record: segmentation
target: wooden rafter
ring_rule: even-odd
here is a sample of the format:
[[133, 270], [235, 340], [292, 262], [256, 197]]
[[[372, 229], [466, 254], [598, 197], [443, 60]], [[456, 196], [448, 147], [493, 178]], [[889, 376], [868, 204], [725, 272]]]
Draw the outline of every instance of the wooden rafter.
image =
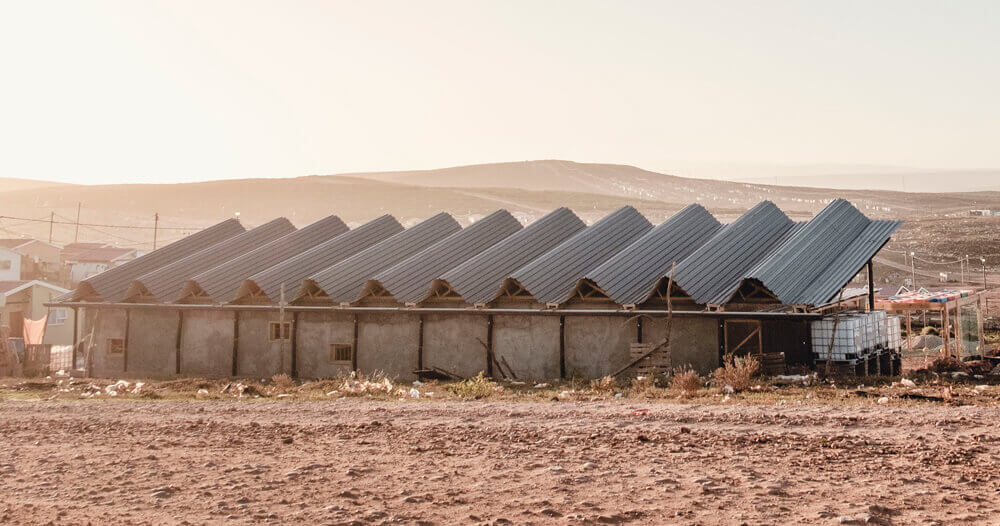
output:
[[461, 299], [461, 295], [450, 286], [447, 282], [438, 280], [435, 284], [431, 293], [431, 297], [437, 299]]
[[741, 303], [770, 302], [781, 301], [761, 284], [755, 280], [745, 280], [734, 294], [730, 302]]
[[574, 291], [573, 296], [578, 299], [588, 300], [589, 299], [609, 299], [609, 297], [601, 290], [588, 281], [582, 281]]
[[518, 281], [510, 279], [506, 281], [503, 286], [500, 296], [504, 297], [518, 298], [533, 297]]

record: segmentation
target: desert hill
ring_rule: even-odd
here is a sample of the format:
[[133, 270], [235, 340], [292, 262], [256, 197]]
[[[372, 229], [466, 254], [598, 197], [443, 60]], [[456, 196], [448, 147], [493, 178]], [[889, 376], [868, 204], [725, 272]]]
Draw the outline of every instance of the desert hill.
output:
[[[77, 185], [44, 184], [0, 186], [0, 215], [16, 218], [47, 218], [51, 210], [57, 214], [57, 221], [73, 222], [78, 201], [83, 204], [81, 222], [105, 225], [127, 225], [140, 228], [81, 227], [79, 240], [116, 241], [123, 245], [150, 247], [154, 212], [160, 213], [160, 244], [238, 213], [247, 225], [253, 226], [277, 216], [286, 216], [299, 226], [334, 213], [356, 225], [388, 212], [408, 225], [442, 210], [452, 213], [465, 224], [498, 208], [505, 208], [527, 222], [557, 207], [568, 206], [590, 222], [623, 205], [633, 205], [654, 221], [660, 221], [689, 203], [700, 203], [724, 220], [730, 220], [763, 199], [770, 199], [795, 218], [806, 219], [835, 197], [846, 197], [872, 217], [922, 218], [964, 214], [971, 208], [1000, 208], [1000, 192], [925, 194], [882, 191], [835, 190], [767, 185], [676, 177], [625, 165], [576, 163], [568, 161], [550, 160], [479, 165], [420, 171], [317, 175], [285, 179], [245, 179], [176, 184]], [[30, 235], [46, 239], [49, 223], [6, 219], [0, 220], [0, 235]], [[71, 224], [56, 224], [53, 240], [63, 243], [72, 241], [76, 231]]]

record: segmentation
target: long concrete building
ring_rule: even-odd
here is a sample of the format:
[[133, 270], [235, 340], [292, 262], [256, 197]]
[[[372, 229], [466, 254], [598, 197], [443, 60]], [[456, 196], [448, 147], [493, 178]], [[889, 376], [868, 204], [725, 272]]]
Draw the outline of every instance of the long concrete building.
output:
[[869, 265], [901, 223], [868, 219], [847, 201], [837, 199], [808, 222], [795, 223], [771, 202], [763, 202], [725, 226], [699, 205], [691, 205], [656, 227], [632, 207], [623, 208], [588, 226], [567, 208], [556, 210], [526, 226], [502, 209], [464, 228], [444, 212], [406, 229], [391, 216], [382, 216], [352, 230], [334, 215], [297, 230], [283, 217], [250, 230], [231, 219], [89, 279], [59, 302], [77, 311], [76, 350], [86, 355], [90, 375], [119, 377], [232, 376], [267, 377], [281, 373], [308, 378], [330, 377], [351, 372], [382, 372], [406, 380], [428, 370], [463, 377], [507, 371], [520, 379], [599, 378], [630, 364], [633, 343], [662, 343], [669, 327], [673, 363], [707, 372], [717, 367], [724, 352], [749, 352], [782, 356], [787, 364], [811, 364], [808, 323], [843, 298], [842, 289]]

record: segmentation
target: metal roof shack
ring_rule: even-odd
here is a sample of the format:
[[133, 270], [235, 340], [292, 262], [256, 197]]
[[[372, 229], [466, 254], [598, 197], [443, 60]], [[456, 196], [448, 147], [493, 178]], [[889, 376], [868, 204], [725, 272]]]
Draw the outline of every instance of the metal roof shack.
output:
[[547, 304], [562, 304], [569, 300], [578, 280], [622, 250], [652, 227], [651, 223], [632, 207], [626, 206], [614, 212], [587, 228], [582, 230], [543, 255], [512, 273], [505, 281], [498, 298], [505, 301], [532, 300]]
[[473, 305], [487, 303], [496, 297], [503, 282], [511, 273], [534, 260], [586, 227], [585, 223], [568, 208], [559, 208], [474, 257], [443, 274], [434, 282], [430, 300], [459, 300]]
[[170, 302], [179, 299], [184, 283], [195, 275], [235, 258], [294, 231], [295, 227], [285, 218], [278, 218], [269, 222], [144, 275], [134, 279], [125, 297], [135, 300]]
[[182, 301], [193, 302], [203, 302], [207, 301], [224, 302], [232, 301], [243, 281], [250, 276], [267, 269], [350, 230], [348, 226], [337, 216], [331, 215], [204, 272], [199, 274], [188, 280], [181, 295]]
[[287, 295], [292, 296], [300, 287], [304, 279], [322, 269], [356, 254], [400, 232], [403, 228], [396, 219], [389, 215], [383, 215], [348, 232], [315, 246], [263, 271], [257, 273], [244, 280], [237, 293], [235, 301], [243, 303], [279, 302], [283, 284]]
[[373, 275], [394, 265], [423, 250], [454, 233], [461, 230], [460, 224], [450, 215], [442, 212], [346, 259], [314, 274], [305, 280], [296, 298], [296, 302], [318, 302], [351, 303], [358, 300], [367, 282]]
[[[751, 209], [734, 222], [724, 227], [700, 248], [675, 266], [673, 280], [675, 286], [689, 295], [694, 302], [703, 305], [715, 305], [724, 303], [732, 297], [745, 274], [763, 260], [785, 240], [796, 224], [770, 201], [764, 201]], [[661, 280], [667, 280], [668, 276], [663, 276]]]
[[416, 304], [427, 297], [434, 279], [522, 229], [522, 225], [506, 209], [497, 211], [386, 270], [380, 272], [368, 281], [361, 297], [370, 301], [390, 301], [394, 299], [400, 302]]
[[598, 295], [612, 300], [623, 305], [635, 305], [649, 300], [654, 294], [657, 283], [670, 271], [672, 265], [685, 259], [704, 244], [723, 227], [721, 223], [701, 205], [690, 205], [649, 231], [626, 248], [586, 275], [585, 279], [580, 282], [578, 291], [581, 296]]
[[745, 276], [737, 295], [748, 297], [755, 293], [770, 297], [781, 304], [807, 306], [823, 305], [835, 299], [841, 288], [860, 271], [887, 242], [900, 225], [900, 221], [870, 220], [846, 200], [838, 199], [832, 202]]
[[89, 301], [118, 302], [123, 300], [128, 289], [134, 279], [240, 234], [246, 231], [237, 219], [229, 219], [169, 244], [161, 248], [87, 279], [83, 281], [73, 293], [71, 297], [72, 301]]

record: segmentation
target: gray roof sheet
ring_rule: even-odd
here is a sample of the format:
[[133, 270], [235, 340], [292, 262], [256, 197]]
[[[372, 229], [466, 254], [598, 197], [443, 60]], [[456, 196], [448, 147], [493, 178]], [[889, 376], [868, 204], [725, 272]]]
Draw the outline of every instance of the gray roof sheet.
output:
[[278, 218], [262, 225], [209, 247], [182, 259], [136, 278], [133, 283], [144, 288], [155, 298], [160, 301], [173, 301], [179, 298], [184, 283], [195, 275], [205, 271], [255, 249], [296, 230], [293, 224], [285, 218]]
[[638, 304], [648, 299], [659, 280], [668, 273], [673, 263], [679, 263], [703, 245], [722, 228], [721, 223], [701, 205], [690, 205], [651, 230], [606, 262], [585, 276], [618, 304]]
[[350, 230], [348, 226], [337, 216], [331, 215], [204, 272], [192, 277], [188, 285], [198, 287], [217, 302], [232, 301], [243, 281], [250, 276], [269, 268]]
[[755, 206], [731, 224], [725, 226], [702, 246], [676, 266], [674, 273], [674, 282], [700, 304], [718, 304], [726, 302], [740, 284], [744, 276], [786, 239], [796, 224], [770, 201], [764, 201]]
[[746, 279], [756, 279], [783, 303], [789, 305], [819, 305], [827, 303], [882, 247], [901, 224], [897, 221], [872, 221], [845, 200], [838, 199], [832, 202], [770, 255], [746, 275]]
[[421, 301], [429, 294], [432, 281], [441, 275], [522, 229], [522, 225], [507, 210], [499, 210], [455, 233], [422, 251], [374, 276], [373, 281], [377, 281], [399, 301], [414, 303]]
[[389, 215], [384, 215], [355, 229], [329, 240], [254, 275], [247, 279], [258, 287], [273, 301], [278, 301], [282, 283], [286, 286], [286, 294], [292, 295], [301, 287], [303, 280], [319, 271], [358, 253], [400, 232], [403, 228], [396, 219]]
[[[245, 232], [244, 227], [235, 219], [229, 219], [190, 235], [156, 250], [85, 280], [81, 284], [91, 287], [106, 302], [117, 302], [122, 300], [134, 279], [193, 254], [203, 249]], [[73, 294], [72, 299], [81, 299], [87, 292], [79, 287]]]
[[438, 242], [461, 229], [460, 224], [449, 214], [442, 212], [338, 263], [313, 274], [308, 279], [319, 288], [334, 302], [354, 302], [358, 299], [367, 281], [377, 273], [396, 264]]
[[545, 254], [512, 273], [510, 277], [517, 280], [537, 301], [545, 303], [562, 303], [568, 300], [577, 281], [622, 250], [652, 227], [651, 223], [632, 207], [626, 206], [614, 212], [587, 228], [577, 233]]
[[568, 208], [559, 208], [483, 252], [441, 275], [440, 279], [445, 281], [469, 303], [484, 303], [494, 299], [506, 278], [513, 272], [539, 257], [586, 227], [585, 223]]

